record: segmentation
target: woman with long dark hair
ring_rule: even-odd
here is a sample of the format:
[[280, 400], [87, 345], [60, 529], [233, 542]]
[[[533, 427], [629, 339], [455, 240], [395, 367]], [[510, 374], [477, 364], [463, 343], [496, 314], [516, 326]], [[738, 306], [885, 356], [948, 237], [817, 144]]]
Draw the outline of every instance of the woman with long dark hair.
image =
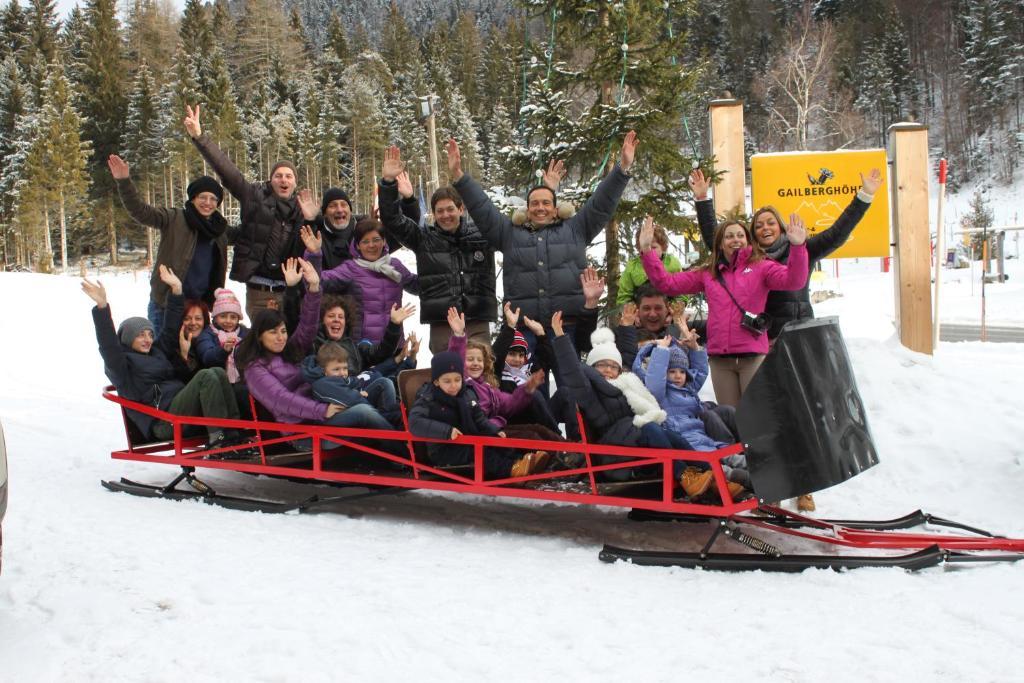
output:
[[653, 219], [649, 216], [645, 219], [639, 238], [645, 272], [658, 290], [670, 296], [704, 292], [708, 303], [707, 342], [712, 381], [717, 401], [722, 404], [736, 406], [747, 385], [768, 352], [769, 344], [762, 313], [770, 290], [793, 290], [803, 287], [807, 279], [808, 263], [805, 228], [799, 216], [792, 214], [788, 233], [790, 248], [788, 263], [784, 265], [765, 258], [763, 251], [752, 239], [747, 226], [732, 219], [720, 223], [714, 233], [710, 260], [707, 266], [680, 273], [669, 274], [652, 246], [654, 235]]
[[270, 411], [277, 422], [296, 424], [304, 422], [329, 424], [335, 426], [392, 429], [391, 425], [369, 405], [344, 406], [317, 401], [312, 396], [311, 386], [304, 380], [299, 363], [312, 350], [318, 327], [321, 295], [319, 275], [313, 265], [302, 259], [289, 259], [282, 271], [289, 287], [305, 279], [306, 293], [302, 301], [299, 325], [290, 337], [283, 317], [278, 310], [266, 309], [258, 312], [252, 322], [252, 329], [236, 350], [236, 362], [252, 396]]

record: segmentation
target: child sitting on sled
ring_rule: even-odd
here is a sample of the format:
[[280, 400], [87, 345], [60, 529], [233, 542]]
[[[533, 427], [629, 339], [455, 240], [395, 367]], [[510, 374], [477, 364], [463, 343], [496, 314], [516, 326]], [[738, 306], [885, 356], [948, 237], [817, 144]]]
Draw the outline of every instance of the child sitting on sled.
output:
[[[439, 466], [472, 464], [474, 459], [472, 446], [454, 444], [461, 435], [498, 436], [503, 438], [507, 435], [489, 420], [480, 407], [475, 396], [464, 384], [464, 364], [459, 354], [446, 350], [434, 356], [431, 361], [431, 384], [424, 384], [419, 391], [409, 415], [410, 431], [415, 435], [429, 438], [451, 440], [444, 443], [428, 443], [428, 452], [432, 461]], [[485, 447], [483, 460], [485, 477], [492, 478], [521, 477], [544, 470], [549, 458], [546, 452], [532, 452], [520, 457], [513, 449]]]
[[248, 328], [241, 324], [242, 310], [239, 301], [230, 289], [220, 288], [215, 291], [215, 298], [211, 313], [211, 324], [203, 330], [196, 341], [196, 352], [202, 367], [218, 367], [225, 368], [229, 381], [234, 384], [238, 382], [240, 375], [236, 367], [233, 351], [248, 332]]
[[349, 352], [337, 342], [327, 342], [320, 347], [316, 354], [308, 355], [302, 363], [303, 378], [312, 386], [313, 397], [323, 402], [338, 404], [347, 407], [368, 403], [397, 428], [402, 423], [394, 384], [391, 379], [372, 369], [368, 369], [355, 376], [349, 375]]
[[[683, 320], [682, 338], [678, 346], [670, 335], [656, 342], [641, 347], [633, 364], [633, 372], [639, 377], [667, 414], [664, 427], [682, 436], [691, 446], [693, 450], [710, 452], [730, 444], [712, 438], [707, 434], [702, 416], [706, 409], [697, 395], [708, 375], [707, 352], [698, 346], [696, 332], [687, 329]], [[722, 466], [727, 478], [730, 495], [735, 497], [751, 486], [744, 454], [735, 454], [722, 459]], [[675, 463], [675, 476], [690, 483], [687, 493], [691, 498], [702, 495], [712, 487], [714, 480], [711, 470], [701, 471], [680, 461]]]

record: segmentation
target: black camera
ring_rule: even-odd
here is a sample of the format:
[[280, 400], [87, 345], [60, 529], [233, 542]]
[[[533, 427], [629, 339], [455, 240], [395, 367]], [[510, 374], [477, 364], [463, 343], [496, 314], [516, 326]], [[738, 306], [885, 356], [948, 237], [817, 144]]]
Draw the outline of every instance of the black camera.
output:
[[756, 336], [763, 334], [768, 329], [769, 323], [768, 317], [764, 314], [754, 314], [748, 311], [743, 311], [740, 323], [743, 328]]

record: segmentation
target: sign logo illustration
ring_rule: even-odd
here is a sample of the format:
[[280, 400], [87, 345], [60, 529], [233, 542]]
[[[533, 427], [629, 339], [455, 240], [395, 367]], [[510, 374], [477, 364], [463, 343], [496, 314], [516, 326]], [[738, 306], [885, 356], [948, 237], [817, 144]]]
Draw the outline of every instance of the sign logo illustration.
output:
[[807, 173], [807, 177], [811, 185], [824, 185], [826, 182], [834, 177], [834, 173], [828, 168], [821, 168], [818, 177], [816, 178], [809, 173]]

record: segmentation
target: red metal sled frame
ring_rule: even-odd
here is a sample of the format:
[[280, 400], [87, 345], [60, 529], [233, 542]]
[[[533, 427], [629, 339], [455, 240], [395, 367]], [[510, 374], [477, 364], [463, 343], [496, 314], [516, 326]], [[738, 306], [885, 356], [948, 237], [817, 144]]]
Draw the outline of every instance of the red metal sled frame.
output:
[[[1024, 540], [991, 536], [906, 532], [852, 528], [805, 516], [752, 499], [736, 502], [730, 497], [720, 459], [743, 451], [741, 443], [710, 452], [623, 447], [588, 443], [581, 420], [582, 442], [556, 442], [489, 437], [461, 436], [458, 443], [474, 447], [474, 465], [472, 478], [419, 461], [413, 444], [443, 441], [414, 436], [407, 431], [389, 431], [280, 423], [256, 420], [233, 420], [178, 416], [119, 397], [113, 387], [106, 387], [103, 397], [121, 406], [127, 434], [131, 433], [125, 408], [169, 422], [173, 427], [173, 441], [135, 446], [111, 452], [114, 459], [206, 468], [326, 482], [412, 489], [424, 489], [594, 505], [614, 506], [663, 513], [709, 517], [844, 548], [921, 550], [937, 546], [948, 551], [1024, 553]], [[576, 469], [489, 480], [483, 479], [484, 446], [583, 453], [587, 466]], [[659, 498], [601, 494], [598, 489], [597, 473], [657, 465], [663, 474]], [[721, 504], [698, 504], [676, 498], [673, 463], [677, 461], [706, 462], [712, 469]], [[345, 457], [346, 453], [324, 448], [324, 442], [410, 467], [411, 477], [385, 473], [344, 472], [325, 468], [324, 461]], [[183, 438], [183, 427], [190, 425], [255, 430], [257, 437], [251, 443], [213, 450], [202, 449], [203, 438]], [[311, 467], [287, 467], [269, 463], [266, 447], [302, 438], [312, 438]], [[523, 487], [526, 484], [580, 475], [587, 478], [589, 493]], [[409, 455], [407, 459], [352, 440], [405, 441]], [[206, 458], [253, 446], [260, 450], [259, 462]], [[757, 508], [776, 517], [804, 524], [804, 529], [783, 526], [749, 513]], [[634, 459], [613, 464], [595, 465], [594, 456], [626, 456]], [[282, 432], [283, 436], [263, 438], [263, 431]]]
[[[720, 459], [743, 451], [739, 443], [713, 452], [664, 450], [592, 444], [588, 442], [560, 442], [463, 435], [457, 442], [474, 448], [474, 469], [471, 477], [429, 465], [418, 459], [413, 444], [444, 441], [415, 436], [407, 431], [390, 431], [270, 422], [257, 420], [234, 420], [178, 416], [122, 398], [113, 387], [106, 387], [103, 397], [119, 405], [128, 430], [128, 418], [123, 410], [130, 409], [170, 423], [173, 428], [173, 440], [133, 447], [130, 438], [128, 448], [111, 452], [112, 458], [190, 467], [198, 467], [330, 482], [446, 491], [642, 509], [661, 512], [721, 517], [756, 508], [759, 503], [752, 499], [734, 503], [728, 491]], [[484, 446], [582, 453], [587, 465], [577, 469], [540, 473], [518, 478], [484, 479], [482, 463]], [[661, 495], [656, 499], [607, 495], [598, 492], [597, 473], [652, 465], [658, 465], [662, 471]], [[722, 505], [700, 504], [675, 499], [672, 466], [678, 460], [707, 463], [712, 469]], [[336, 453], [324, 448], [324, 442], [410, 467], [411, 476], [382, 473], [343, 472], [324, 468], [325, 459], [345, 458], [345, 453]], [[204, 439], [183, 437], [183, 428], [189, 425], [255, 430], [257, 436], [251, 443], [213, 450], [201, 449]], [[286, 467], [269, 463], [266, 449], [270, 446], [303, 438], [312, 438], [312, 467]], [[589, 478], [589, 493], [526, 488], [522, 484], [563, 478], [579, 475]], [[406, 442], [409, 456], [404, 459], [352, 439]], [[244, 447], [260, 449], [260, 462], [208, 459]], [[594, 464], [593, 455], [627, 456], [636, 459], [610, 464]], [[263, 438], [264, 431], [283, 432], [283, 436]]]

